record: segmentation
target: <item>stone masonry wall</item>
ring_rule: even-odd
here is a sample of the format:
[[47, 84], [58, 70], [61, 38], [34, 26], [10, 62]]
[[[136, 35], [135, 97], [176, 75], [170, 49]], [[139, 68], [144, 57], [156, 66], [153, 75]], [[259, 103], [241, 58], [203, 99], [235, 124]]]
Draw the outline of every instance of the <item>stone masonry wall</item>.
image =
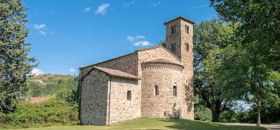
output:
[[[138, 67], [137, 69], [138, 61], [138, 54], [136, 53], [132, 53], [130, 54], [129, 54], [119, 57], [109, 60], [95, 64], [95, 66], [98, 66], [108, 68], [120, 70], [127, 73], [137, 76], [138, 72]], [[92, 66], [88, 66], [80, 69], [80, 77], [82, 77], [88, 72], [92, 69]]]
[[93, 70], [87, 77], [85, 77], [82, 83], [81, 90], [81, 116], [81, 124], [86, 124], [105, 125], [107, 121], [107, 113], [108, 107], [107, 109], [108, 93], [108, 85], [109, 77], [104, 73], [97, 70]]
[[[185, 108], [188, 109], [187, 113], [183, 114], [187, 116], [183, 117], [189, 119], [194, 119], [194, 107], [192, 99], [193, 99], [193, 48], [193, 24], [187, 21], [181, 19], [177, 19], [177, 20], [171, 22], [167, 24], [166, 25], [166, 46], [168, 50], [172, 50], [172, 44], [176, 44], [176, 51], [172, 53], [174, 53], [178, 57], [181, 59], [181, 63], [185, 66], [183, 74], [184, 72], [185, 81], [184, 85], [186, 90], [185, 97], [185, 103], [189, 107]], [[176, 32], [172, 34], [171, 28], [172, 26], [176, 26]]]
[[[183, 69], [184, 68], [173, 65], [167, 64], [144, 64], [142, 65], [143, 73], [142, 71], [143, 76], [142, 85], [142, 116], [146, 117], [159, 118], [168, 118], [176, 116], [182, 117], [181, 113], [185, 113], [186, 109], [186, 104], [184, 104], [184, 96], [185, 92], [183, 84]], [[177, 86], [177, 96], [173, 96], [173, 86]], [[155, 95], [155, 88], [156, 84], [159, 88], [159, 95]]]
[[[110, 119], [110, 124], [122, 121], [133, 119], [141, 117], [141, 88], [138, 84], [138, 80], [136, 80], [126, 79], [113, 77], [111, 81], [111, 91], [110, 112], [110, 116], [109, 121]], [[127, 91], [131, 91], [131, 100], [127, 100]]]
[[139, 51], [138, 53], [139, 57], [138, 68], [139, 71], [138, 74], [139, 77], [142, 77], [142, 71], [141, 64], [144, 62], [153, 60], [161, 58], [162, 59], [163, 59], [174, 62], [175, 63], [180, 63], [180, 61], [173, 55], [164, 48], [162, 47], [158, 47], [153, 49], [143, 51]]
[[137, 75], [138, 71], [137, 67], [138, 61], [138, 57], [137, 53], [133, 53], [117, 58], [103, 62], [97, 64], [96, 66], [104, 67], [114, 69], [120, 70], [127, 73], [134, 75], [138, 76]]

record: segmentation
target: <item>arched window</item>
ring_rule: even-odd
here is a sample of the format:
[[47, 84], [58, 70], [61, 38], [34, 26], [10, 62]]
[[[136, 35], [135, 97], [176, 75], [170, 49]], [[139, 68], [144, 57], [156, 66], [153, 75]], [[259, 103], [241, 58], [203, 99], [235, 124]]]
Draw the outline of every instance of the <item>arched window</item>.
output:
[[132, 95], [131, 94], [131, 90], [128, 90], [127, 93], [127, 100], [131, 100]]
[[185, 25], [185, 32], [189, 34], [189, 26], [187, 25]]
[[171, 28], [171, 34], [177, 33], [176, 32], [176, 25], [172, 25]]
[[159, 86], [157, 85], [155, 85], [154, 89], [155, 95], [159, 95]]
[[174, 85], [173, 88], [173, 96], [177, 96], [177, 86]]

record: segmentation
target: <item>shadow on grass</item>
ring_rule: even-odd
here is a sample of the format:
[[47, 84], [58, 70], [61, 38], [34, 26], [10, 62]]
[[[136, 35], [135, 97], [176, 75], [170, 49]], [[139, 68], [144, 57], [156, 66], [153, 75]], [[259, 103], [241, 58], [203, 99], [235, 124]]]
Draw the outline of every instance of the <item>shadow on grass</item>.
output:
[[233, 126], [225, 125], [217, 123], [210, 122], [194, 121], [187, 120], [181, 119], [172, 119], [164, 120], [166, 119], [161, 119], [161, 121], [169, 122], [170, 123], [174, 125], [168, 126], [167, 127], [171, 129], [182, 130], [268, 130], [265, 128], [260, 128], [249, 126]]

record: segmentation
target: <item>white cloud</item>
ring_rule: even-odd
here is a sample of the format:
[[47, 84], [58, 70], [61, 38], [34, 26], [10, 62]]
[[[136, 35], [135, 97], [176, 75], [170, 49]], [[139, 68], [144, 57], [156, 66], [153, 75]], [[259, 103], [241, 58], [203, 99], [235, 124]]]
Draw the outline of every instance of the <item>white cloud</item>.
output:
[[84, 12], [90, 12], [91, 10], [91, 8], [90, 7], [86, 7], [84, 10]]
[[144, 40], [145, 41], [139, 41], [134, 43], [134, 46], [150, 46], [152, 44], [148, 41]]
[[34, 29], [38, 31], [39, 34], [43, 36], [47, 36], [49, 34], [45, 31], [46, 29], [46, 24], [35, 24], [34, 27]]
[[39, 31], [40, 34], [44, 36], [47, 36], [47, 32], [40, 30], [42, 31]]
[[36, 30], [41, 30], [45, 28], [46, 26], [46, 24], [35, 24], [34, 27]]
[[110, 3], [104, 3], [106, 4], [101, 4], [97, 9], [95, 12], [95, 14], [99, 14], [104, 15], [107, 13], [107, 9], [110, 7]]
[[130, 6], [134, 4], [135, 4], [135, 0], [133, 0], [129, 2], [124, 4], [123, 6], [126, 7]]
[[200, 6], [196, 6], [188, 8], [188, 10], [191, 10], [196, 9], [209, 7], [209, 5], [198, 5]]
[[127, 36], [127, 40], [131, 42], [137, 41], [138, 40], [145, 39], [145, 36], [141, 35], [137, 35], [135, 36]]
[[145, 39], [147, 38], [143, 35], [137, 35], [133, 36], [129, 35], [128, 37], [127, 35], [127, 40], [130, 42], [132, 42], [134, 46], [148, 46], [152, 45], [152, 43]]
[[156, 1], [151, 4], [153, 5], [151, 6], [156, 7], [162, 4], [160, 1]]
[[43, 71], [38, 68], [33, 68], [33, 70], [31, 72], [32, 75], [37, 76], [43, 74], [45, 74]]
[[71, 73], [76, 73], [78, 71], [76, 69], [70, 68], [69, 71]]

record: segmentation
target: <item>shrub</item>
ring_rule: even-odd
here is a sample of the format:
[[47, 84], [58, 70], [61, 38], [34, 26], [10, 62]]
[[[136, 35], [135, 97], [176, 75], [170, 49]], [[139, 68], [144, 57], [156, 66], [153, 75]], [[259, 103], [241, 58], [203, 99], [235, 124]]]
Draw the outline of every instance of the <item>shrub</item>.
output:
[[207, 121], [211, 121], [212, 119], [211, 110], [201, 105], [196, 105], [195, 108], [195, 118], [196, 120]]
[[46, 102], [39, 104], [19, 104], [15, 112], [7, 114], [0, 113], [0, 126], [3, 127], [34, 127], [42, 126], [61, 125], [74, 125], [78, 123], [78, 109], [77, 104], [70, 104], [63, 102], [65, 101], [54, 99], [52, 99], [47, 102]]

